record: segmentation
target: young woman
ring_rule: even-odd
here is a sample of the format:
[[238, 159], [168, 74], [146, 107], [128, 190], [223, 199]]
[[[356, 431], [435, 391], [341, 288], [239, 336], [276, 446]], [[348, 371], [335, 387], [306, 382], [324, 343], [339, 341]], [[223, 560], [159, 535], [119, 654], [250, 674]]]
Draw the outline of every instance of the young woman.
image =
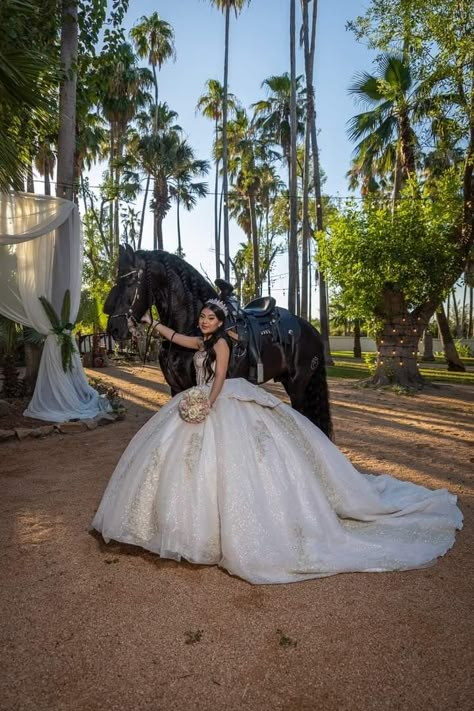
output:
[[456, 497], [444, 489], [432, 490], [385, 475], [375, 476], [360, 474], [330, 440], [306, 418], [264, 390], [241, 379], [225, 380], [230, 350], [223, 328], [227, 307], [216, 299], [205, 304], [198, 319], [202, 338], [180, 335], [158, 322], [153, 331], [178, 344], [195, 350], [196, 383], [207, 392], [210, 409], [205, 421], [194, 425], [180, 418], [179, 405], [183, 392], [172, 399], [136, 434], [122, 456], [109, 483], [92, 525], [107, 541], [111, 539], [140, 546], [163, 557], [201, 564], [216, 564], [253, 583], [286, 583], [354, 571], [376, 572], [426, 567], [455, 543], [455, 529], [462, 527], [462, 515], [456, 504]]

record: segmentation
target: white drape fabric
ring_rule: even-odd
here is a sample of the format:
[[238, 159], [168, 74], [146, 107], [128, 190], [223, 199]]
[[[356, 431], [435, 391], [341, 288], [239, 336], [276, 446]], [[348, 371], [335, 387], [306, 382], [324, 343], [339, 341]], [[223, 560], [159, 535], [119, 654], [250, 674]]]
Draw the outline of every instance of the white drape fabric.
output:
[[74, 203], [59, 198], [20, 193], [0, 194], [0, 313], [23, 325], [32, 327], [46, 337], [35, 392], [24, 415], [47, 421], [59, 422], [71, 419], [85, 419], [95, 417], [104, 407], [104, 401], [88, 383], [78, 353], [74, 353], [72, 371], [64, 372], [60, 347], [56, 334], [51, 333], [51, 324], [38, 297], [45, 296], [60, 315], [65, 290], [69, 289], [71, 296], [70, 320], [74, 322], [79, 308], [81, 284], [82, 242], [78, 209]]

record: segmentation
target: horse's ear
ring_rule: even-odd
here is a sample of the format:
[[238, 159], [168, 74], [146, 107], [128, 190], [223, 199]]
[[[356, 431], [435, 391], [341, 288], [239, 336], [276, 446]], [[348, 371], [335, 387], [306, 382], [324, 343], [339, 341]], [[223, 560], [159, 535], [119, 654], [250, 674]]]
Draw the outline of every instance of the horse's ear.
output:
[[132, 249], [127, 244], [126, 246], [120, 245], [119, 250], [119, 273], [125, 273], [133, 268], [135, 264], [135, 255]]

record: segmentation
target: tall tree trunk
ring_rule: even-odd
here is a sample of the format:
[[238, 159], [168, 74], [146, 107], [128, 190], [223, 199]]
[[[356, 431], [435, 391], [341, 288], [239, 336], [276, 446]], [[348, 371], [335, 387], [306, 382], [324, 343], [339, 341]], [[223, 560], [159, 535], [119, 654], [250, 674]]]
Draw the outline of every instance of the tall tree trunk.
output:
[[138, 249], [141, 249], [145, 217], [149, 191], [150, 188], [151, 176], [152, 175], [148, 174], [146, 184], [141, 215], [140, 222], [139, 236], [138, 245]]
[[[220, 239], [219, 216], [219, 159], [216, 157], [215, 172], [214, 211], [214, 220], [215, 236], [214, 240], [215, 244], [215, 262], [216, 278], [220, 278]], [[218, 137], [218, 117], [215, 120], [215, 144], [217, 147]]]
[[251, 237], [252, 241], [253, 263], [254, 289], [254, 296], [257, 297], [260, 293], [260, 270], [259, 247], [258, 232], [255, 199], [255, 194], [252, 188], [249, 192], [249, 207], [251, 222]]
[[455, 316], [455, 334], [457, 338], [461, 336], [460, 327], [460, 321], [458, 305], [457, 301], [456, 296], [455, 288], [452, 289], [452, 294], [453, 308]]
[[[309, 174], [311, 143], [311, 130], [310, 125], [309, 112], [306, 111], [303, 177], [303, 212], [302, 235], [302, 256], [301, 279], [301, 317], [308, 320], [308, 284], [309, 262], [308, 255], [311, 236], [309, 213]], [[303, 31], [307, 31], [304, 24], [307, 19], [307, 13], [303, 15]]]
[[424, 379], [419, 371], [417, 361], [417, 354], [420, 335], [427, 325], [428, 321], [427, 315], [422, 318], [415, 312], [409, 313], [402, 293], [387, 286], [384, 290], [383, 318], [384, 322], [383, 331], [377, 338], [378, 356], [375, 374], [367, 381], [372, 385], [399, 385], [410, 388], [421, 389], [424, 383]]
[[473, 288], [472, 284], [469, 288], [469, 313], [468, 334], [468, 338], [472, 338], [474, 334], [473, 325], [473, 305], [474, 307], [473, 300]]
[[297, 251], [297, 223], [298, 219], [297, 210], [297, 116], [296, 93], [296, 0], [290, 0], [290, 76], [291, 86], [290, 109], [290, 169], [289, 192], [290, 214], [290, 228], [288, 257], [289, 261], [288, 304], [289, 311], [295, 313], [296, 307], [297, 263], [298, 258]]
[[[313, 0], [313, 11], [311, 22], [311, 39], [309, 35], [309, 21], [303, 22], [303, 39], [305, 54], [305, 64], [308, 120], [311, 132], [311, 142], [313, 161], [313, 173], [316, 207], [316, 227], [318, 231], [322, 231], [324, 227], [322, 200], [321, 179], [317, 133], [314, 88], [313, 80], [318, 2]], [[326, 282], [323, 273], [320, 269], [318, 286], [319, 292], [320, 322], [321, 334], [324, 345], [326, 366], [334, 364], [331, 354], [329, 336], [329, 323]], [[308, 0], [302, 0], [303, 13], [308, 17]]]
[[35, 191], [34, 187], [33, 168], [32, 162], [30, 161], [28, 166], [27, 177], [27, 192], [30, 193], [34, 193]]
[[[182, 245], [181, 240], [180, 217], [180, 204], [179, 193], [178, 191], [177, 198], [177, 225], [178, 247], [178, 253], [179, 257], [183, 257]], [[178, 189], [179, 191], [179, 187], [178, 185]]]
[[155, 108], [153, 124], [153, 132], [155, 136], [158, 131], [158, 99], [159, 95], [158, 90], [158, 83], [157, 78], [156, 65], [152, 62], [152, 67], [154, 87], [154, 104]]
[[51, 169], [50, 161], [49, 157], [46, 151], [44, 158], [43, 164], [44, 184], [44, 194], [49, 196], [51, 193], [51, 183], [50, 179]]
[[227, 282], [230, 278], [230, 252], [229, 229], [228, 190], [228, 156], [227, 133], [228, 111], [228, 69], [229, 45], [230, 4], [227, 4], [225, 12], [225, 44], [224, 77], [223, 118], [223, 221], [224, 253], [224, 276]]
[[395, 213], [396, 205], [399, 198], [402, 186], [402, 166], [401, 155], [400, 140], [398, 140], [394, 172], [394, 180], [392, 198], [392, 215], [396, 214]]
[[154, 249], [163, 250], [164, 248], [163, 231], [163, 222], [166, 212], [165, 206], [168, 205], [169, 197], [167, 181], [165, 177], [157, 175], [154, 181]]
[[444, 309], [443, 305], [436, 311], [436, 316], [446, 361], [448, 365], [448, 371], [465, 372], [465, 367], [461, 361], [457, 352], [456, 348], [449, 326]]
[[466, 277], [464, 274], [464, 283], [463, 296], [461, 313], [460, 322], [460, 338], [464, 337], [465, 333], [466, 312], [467, 286]]
[[63, 73], [60, 87], [59, 108], [59, 129], [56, 195], [73, 201], [74, 188], [73, 184], [75, 143], [76, 135], [76, 93], [77, 77], [76, 66], [78, 46], [78, 13], [77, 0], [62, 0], [61, 49], [61, 64]]
[[359, 359], [362, 357], [361, 340], [361, 336], [360, 319], [356, 318], [354, 321], [354, 336], [353, 353], [354, 357]]
[[297, 248], [296, 255], [297, 260], [296, 263], [296, 283], [295, 306], [296, 310], [295, 312], [297, 316], [301, 316], [301, 297], [300, 274], [300, 270], [299, 266], [300, 260], [299, 255], [299, 251]]
[[312, 265], [311, 242], [311, 238], [308, 243], [308, 319], [311, 323], [312, 315]]
[[267, 203], [265, 207], [265, 235], [267, 258], [268, 261], [267, 266], [267, 283], [268, 295], [271, 296], [271, 268], [273, 260], [271, 257], [271, 245], [270, 241], [269, 218], [269, 197]]
[[434, 362], [435, 360], [433, 349], [433, 338], [431, 333], [427, 327], [424, 332], [423, 339], [423, 354], [422, 359], [421, 357], [422, 362]]
[[156, 249], [160, 250], [164, 250], [163, 231], [162, 225], [163, 221], [163, 219], [159, 214], [156, 216], [157, 226], [157, 244]]

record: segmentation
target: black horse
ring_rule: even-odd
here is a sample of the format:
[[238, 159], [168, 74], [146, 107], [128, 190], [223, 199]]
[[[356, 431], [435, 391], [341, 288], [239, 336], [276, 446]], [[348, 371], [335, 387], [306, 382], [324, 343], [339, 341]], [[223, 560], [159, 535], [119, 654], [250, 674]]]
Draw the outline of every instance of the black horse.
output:
[[[130, 321], [137, 323], [154, 303], [163, 323], [179, 333], [197, 335], [198, 317], [204, 303], [211, 298], [225, 298], [224, 293], [219, 294], [199, 272], [181, 258], [164, 251], [134, 251], [129, 246], [120, 248], [117, 282], [108, 296], [104, 306], [105, 313], [109, 315], [108, 331], [116, 339], [128, 338]], [[261, 329], [259, 335], [259, 350], [263, 367], [263, 381], [273, 380], [282, 383], [294, 408], [302, 413], [331, 438], [332, 432], [324, 359], [324, 348], [320, 334], [311, 324], [283, 309], [276, 307], [273, 311], [272, 328]], [[164, 341], [159, 352], [160, 366], [173, 395], [193, 386], [195, 382], [192, 351]], [[249, 380], [252, 365], [250, 348], [244, 348], [239, 357], [231, 358], [228, 377], [243, 377]], [[258, 314], [266, 309], [250, 309], [249, 313], [253, 319], [258, 321]], [[239, 344], [237, 340], [235, 351], [239, 352]], [[243, 309], [242, 318], [248, 313]]]

